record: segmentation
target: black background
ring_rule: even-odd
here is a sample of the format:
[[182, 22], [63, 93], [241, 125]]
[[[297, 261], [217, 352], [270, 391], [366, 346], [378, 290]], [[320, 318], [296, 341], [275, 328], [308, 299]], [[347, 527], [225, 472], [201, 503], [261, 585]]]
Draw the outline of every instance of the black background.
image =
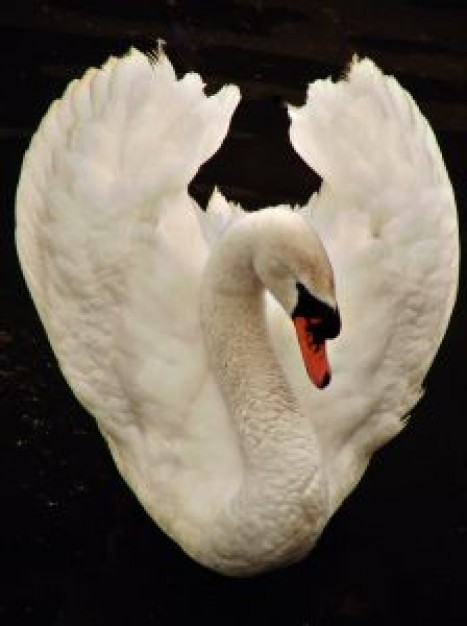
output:
[[132, 43], [149, 50], [161, 36], [168, 42], [168, 52], [180, 73], [193, 69], [202, 74], [211, 90], [231, 81], [240, 85], [244, 98], [234, 118], [230, 137], [212, 163], [206, 164], [192, 185], [193, 194], [203, 202], [216, 182], [227, 196], [252, 209], [269, 204], [303, 202], [319, 183], [288, 146], [284, 101], [302, 103], [307, 82], [319, 77], [338, 76], [354, 52], [369, 55], [411, 91], [438, 136], [457, 197], [463, 240], [467, 194], [467, 5], [463, 2], [422, 1], [386, 2], [293, 0], [217, 2], [87, 0], [7, 1], [0, 11], [0, 195], [1, 200], [0, 361], [0, 623], [4, 625], [98, 626], [188, 624], [282, 624], [287, 626], [467, 624], [467, 444], [463, 388], [465, 372], [463, 284], [450, 330], [427, 381], [427, 391], [406, 431], [377, 455], [363, 481], [329, 525], [317, 549], [300, 565], [250, 580], [229, 580], [207, 571], [186, 557], [147, 517], [120, 478], [93, 421], [76, 402], [61, 377], [20, 275], [14, 249], [14, 195], [23, 151], [50, 101], [61, 94], [67, 82], [91, 65], [100, 65], [109, 54], [123, 53]]

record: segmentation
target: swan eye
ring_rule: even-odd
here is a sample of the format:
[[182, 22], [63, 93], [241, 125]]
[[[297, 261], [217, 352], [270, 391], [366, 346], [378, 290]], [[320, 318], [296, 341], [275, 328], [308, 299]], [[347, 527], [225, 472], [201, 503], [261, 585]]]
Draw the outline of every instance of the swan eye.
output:
[[297, 303], [291, 315], [292, 319], [299, 317], [304, 317], [307, 321], [307, 331], [313, 334], [315, 341], [323, 341], [328, 338], [334, 338], [339, 334], [341, 326], [340, 318], [338, 310], [334, 309], [311, 294], [302, 283], [297, 282], [296, 285], [298, 296]]
[[326, 340], [326, 336], [323, 332], [323, 317], [306, 317], [306, 332], [312, 335], [315, 339], [315, 341], [324, 341], [325, 338]]
[[325, 341], [327, 337], [325, 326], [324, 322], [322, 317], [314, 317], [310, 318], [307, 318], [306, 331], [310, 336], [310, 340], [313, 344], [318, 345]]
[[319, 336], [323, 335], [323, 340], [325, 337], [322, 331], [323, 323], [323, 317], [312, 317], [310, 318], [306, 318], [306, 331], [312, 334], [316, 339]]
[[313, 318], [308, 318], [308, 321], [311, 326], [316, 326], [320, 325], [323, 321], [323, 318], [321, 317], [311, 317]]

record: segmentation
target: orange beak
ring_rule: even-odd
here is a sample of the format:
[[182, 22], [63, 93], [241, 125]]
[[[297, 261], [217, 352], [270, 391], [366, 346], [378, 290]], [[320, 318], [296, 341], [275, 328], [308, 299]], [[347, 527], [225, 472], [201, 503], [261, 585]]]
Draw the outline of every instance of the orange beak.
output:
[[320, 389], [326, 387], [331, 379], [331, 372], [326, 353], [325, 340], [321, 339], [317, 342], [313, 337], [308, 319], [305, 317], [298, 316], [293, 319], [302, 355], [307, 372], [313, 383]]

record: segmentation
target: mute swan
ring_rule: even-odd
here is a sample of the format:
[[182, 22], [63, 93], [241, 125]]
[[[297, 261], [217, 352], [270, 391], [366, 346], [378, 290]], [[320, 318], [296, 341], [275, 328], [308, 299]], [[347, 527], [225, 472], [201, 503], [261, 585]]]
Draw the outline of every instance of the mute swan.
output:
[[199, 75], [189, 74], [179, 81], [163, 51], [153, 60], [134, 49], [125, 58], [112, 58], [100, 69], [90, 69], [48, 110], [25, 155], [17, 195], [17, 248], [25, 278], [61, 368], [78, 399], [94, 415], [119, 470], [151, 517], [192, 557], [208, 567], [228, 575], [250, 575], [299, 560], [312, 548], [328, 520], [361, 478], [373, 453], [403, 429], [404, 418], [420, 397], [423, 381], [445, 332], [457, 292], [458, 232], [454, 196], [435, 137], [409, 94], [368, 60], [354, 60], [344, 80], [319, 80], [310, 85], [305, 106], [289, 109], [291, 142], [298, 153], [324, 180], [320, 191], [303, 208], [275, 207], [248, 214], [215, 191], [205, 213], [188, 194], [187, 186], [202, 163], [218, 150], [240, 98], [237, 87], [229, 85], [207, 98]]

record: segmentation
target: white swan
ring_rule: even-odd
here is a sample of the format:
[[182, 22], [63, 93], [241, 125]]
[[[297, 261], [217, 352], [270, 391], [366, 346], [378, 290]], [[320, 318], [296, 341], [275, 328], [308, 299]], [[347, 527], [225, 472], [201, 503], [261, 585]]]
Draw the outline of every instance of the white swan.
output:
[[[17, 248], [26, 280], [65, 377], [81, 402], [95, 416], [119, 470], [153, 519], [197, 561], [227, 575], [248, 575], [297, 560], [311, 549], [329, 518], [360, 479], [374, 451], [402, 430], [404, 417], [420, 397], [423, 379], [439, 347], [456, 297], [458, 267], [458, 230], [454, 196], [434, 135], [409, 94], [368, 60], [354, 61], [344, 81], [317, 81], [309, 87], [306, 105], [290, 109], [292, 145], [325, 182], [302, 210], [280, 207], [247, 214], [215, 192], [205, 214], [187, 193], [187, 186], [201, 164], [219, 148], [239, 99], [237, 87], [229, 86], [206, 98], [200, 76], [191, 73], [178, 81], [165, 54], [153, 62], [134, 49], [129, 55], [88, 71], [81, 80], [72, 82], [62, 99], [51, 106], [32, 141], [24, 160], [17, 196]], [[309, 380], [324, 388], [330, 375], [323, 344], [340, 331], [334, 280], [342, 319], [342, 334], [328, 345], [334, 380], [320, 392]]]

